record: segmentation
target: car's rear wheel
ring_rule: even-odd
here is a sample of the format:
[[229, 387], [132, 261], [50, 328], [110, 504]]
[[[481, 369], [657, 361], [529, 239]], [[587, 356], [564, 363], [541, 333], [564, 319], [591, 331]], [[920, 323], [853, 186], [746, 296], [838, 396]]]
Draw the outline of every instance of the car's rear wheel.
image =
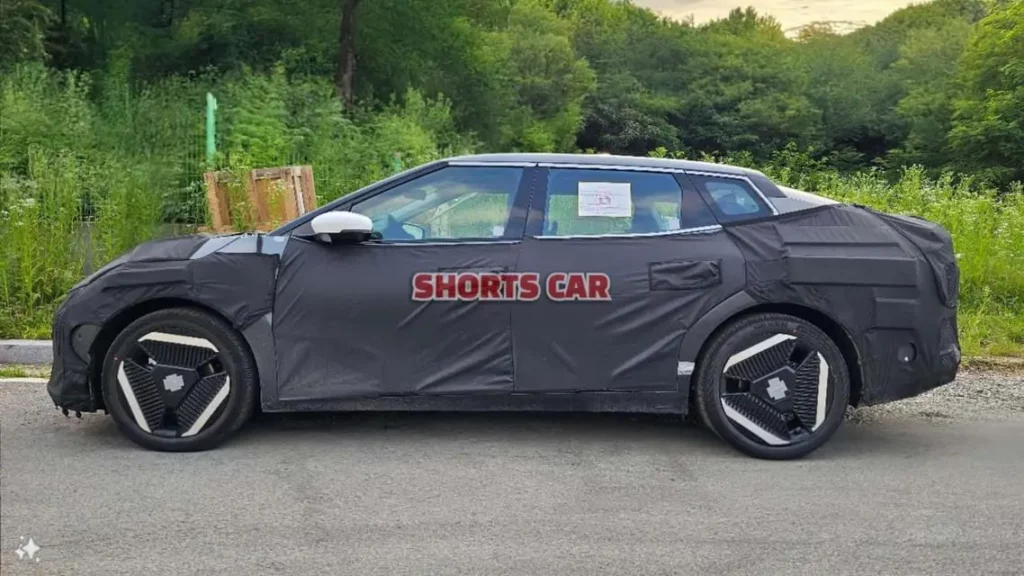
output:
[[121, 431], [133, 441], [146, 448], [163, 451], [198, 451], [216, 447], [240, 428], [252, 414], [257, 396], [256, 370], [250, 351], [241, 336], [227, 323], [215, 315], [191, 308], [173, 308], [150, 313], [134, 321], [115, 338], [104, 361], [102, 388], [106, 406]]
[[699, 362], [696, 378], [696, 400], [703, 422], [719, 436], [746, 454], [764, 459], [791, 459], [805, 456], [821, 446], [840, 426], [849, 400], [850, 380], [844, 357], [835, 343], [818, 327], [800, 318], [776, 313], [764, 313], [743, 317], [727, 325], [714, 336]]

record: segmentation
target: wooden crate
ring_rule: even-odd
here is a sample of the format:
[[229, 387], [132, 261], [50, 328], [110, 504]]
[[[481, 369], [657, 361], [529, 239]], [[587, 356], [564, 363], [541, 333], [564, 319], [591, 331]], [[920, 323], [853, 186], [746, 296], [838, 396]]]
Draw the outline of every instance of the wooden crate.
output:
[[[317, 207], [314, 178], [311, 165], [253, 169], [247, 173], [245, 184], [246, 199], [242, 202], [232, 202], [229, 187], [232, 177], [231, 172], [209, 172], [204, 175], [212, 231], [217, 233], [232, 232], [240, 225], [262, 231], [267, 231], [313, 210]], [[248, 213], [233, 213], [241, 209]]]
[[231, 178], [230, 172], [208, 172], [203, 175], [206, 189], [207, 201], [211, 225], [210, 230], [201, 227], [200, 231], [225, 232], [233, 231], [232, 224], [232, 209], [227, 185]]

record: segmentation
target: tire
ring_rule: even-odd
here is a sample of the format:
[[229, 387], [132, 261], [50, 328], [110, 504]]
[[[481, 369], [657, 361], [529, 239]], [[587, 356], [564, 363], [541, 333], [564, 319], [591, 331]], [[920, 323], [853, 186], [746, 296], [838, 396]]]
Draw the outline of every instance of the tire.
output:
[[208, 450], [219, 445], [243, 426], [253, 413], [258, 395], [258, 385], [254, 360], [248, 347], [238, 332], [216, 315], [192, 308], [171, 308], [150, 313], [134, 321], [115, 338], [104, 361], [102, 383], [104, 401], [119, 429], [137, 445], [156, 451], [185, 452]]
[[[838, 347], [821, 329], [800, 318], [778, 313], [760, 313], [740, 318], [726, 325], [715, 334], [699, 360], [696, 378], [696, 401], [702, 422], [720, 437], [745, 454], [758, 458], [780, 460], [801, 458], [811, 453], [829, 439], [842, 423], [850, 393], [850, 379], [845, 359]], [[818, 401], [824, 391], [824, 402]]]

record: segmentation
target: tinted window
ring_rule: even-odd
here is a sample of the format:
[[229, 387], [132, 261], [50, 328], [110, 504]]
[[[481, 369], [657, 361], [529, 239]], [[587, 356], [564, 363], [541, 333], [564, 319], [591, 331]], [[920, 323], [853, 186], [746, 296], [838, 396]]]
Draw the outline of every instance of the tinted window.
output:
[[369, 217], [373, 220], [375, 232], [380, 232], [384, 240], [484, 239], [503, 237], [511, 209], [523, 172], [521, 168], [499, 167], [447, 167], [385, 191], [353, 206], [351, 210]]
[[553, 236], [656, 233], [717, 224], [716, 220], [699, 196], [692, 194], [684, 195], [672, 174], [631, 171], [567, 169], [552, 169], [549, 173], [543, 234]]
[[708, 201], [719, 214], [720, 218], [729, 221], [753, 218], [769, 215], [770, 211], [754, 189], [744, 180], [729, 178], [721, 178], [701, 176], [691, 177], [697, 186], [703, 190]]

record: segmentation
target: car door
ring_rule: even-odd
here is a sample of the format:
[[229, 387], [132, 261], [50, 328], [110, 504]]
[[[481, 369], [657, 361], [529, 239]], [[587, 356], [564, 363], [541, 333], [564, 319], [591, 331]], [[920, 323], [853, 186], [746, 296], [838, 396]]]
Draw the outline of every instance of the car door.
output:
[[284, 402], [418, 394], [510, 393], [514, 387], [509, 302], [451, 301], [417, 301], [412, 298], [414, 274], [445, 271], [496, 272], [514, 270], [524, 224], [525, 206], [515, 209], [521, 191], [530, 189], [525, 168], [509, 166], [446, 166], [375, 194], [338, 206], [370, 217], [381, 239], [357, 244], [325, 244], [299, 234], [292, 235], [282, 256], [273, 316], [273, 333], [278, 359], [278, 398]]
[[[720, 301], [742, 288], [744, 281], [743, 259], [699, 194], [682, 173], [594, 167], [561, 167], [554, 165], [539, 169], [538, 188], [530, 206], [526, 235], [521, 248], [518, 271], [538, 273], [546, 291], [537, 301], [517, 303], [512, 315], [513, 343], [517, 391], [528, 392], [675, 390], [681, 341], [689, 326]], [[605, 274], [610, 287], [607, 300], [557, 300], [550, 297], [564, 295], [566, 273]]]

